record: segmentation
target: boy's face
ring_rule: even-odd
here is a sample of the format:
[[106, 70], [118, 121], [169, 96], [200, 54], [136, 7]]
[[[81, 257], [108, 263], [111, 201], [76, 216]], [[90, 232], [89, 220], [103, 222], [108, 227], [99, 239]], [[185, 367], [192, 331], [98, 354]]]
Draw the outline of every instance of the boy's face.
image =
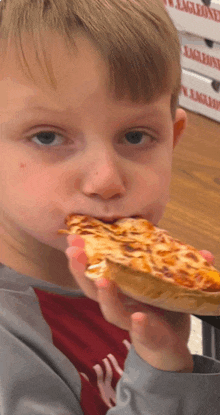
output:
[[[57, 234], [58, 229], [64, 228], [64, 218], [71, 213], [86, 214], [97, 217], [126, 217], [141, 215], [156, 225], [162, 217], [169, 198], [173, 149], [186, 127], [186, 113], [182, 110], [177, 110], [176, 124], [173, 124], [170, 111], [170, 94], [163, 96], [154, 103], [142, 105], [133, 104], [129, 101], [115, 102], [107, 94], [105, 83], [107, 76], [106, 68], [98, 53], [85, 37], [78, 37], [79, 54], [70, 56], [63, 42], [53, 36], [49, 44], [58, 91], [54, 92], [46, 82], [31, 52], [28, 57], [33, 72], [39, 82], [38, 87], [27, 78], [20, 67], [12, 48], [0, 75], [0, 152], [1, 156], [0, 171], [0, 229], [4, 234], [30, 241], [30, 237], [40, 242], [63, 251], [66, 249], [66, 238]], [[43, 109], [33, 108], [39, 106]]]

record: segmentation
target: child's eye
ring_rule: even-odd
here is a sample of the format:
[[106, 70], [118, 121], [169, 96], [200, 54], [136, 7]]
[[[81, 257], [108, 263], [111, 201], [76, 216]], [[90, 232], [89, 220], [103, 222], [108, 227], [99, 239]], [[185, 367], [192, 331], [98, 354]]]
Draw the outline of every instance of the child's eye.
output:
[[56, 136], [60, 137], [59, 136], [57, 133], [51, 131], [47, 131], [43, 132], [43, 131], [41, 132], [36, 134], [31, 137], [31, 140], [40, 145], [41, 146], [47, 146], [51, 147], [52, 146], [56, 146], [62, 144], [62, 139], [55, 139]]
[[[55, 132], [51, 131], [43, 131], [34, 135], [29, 139], [42, 147], [53, 147], [58, 146], [62, 144], [63, 140], [59, 134]], [[157, 141], [154, 137], [150, 135], [146, 132], [138, 131], [132, 131], [125, 134], [126, 140], [132, 145], [142, 145], [149, 144], [149, 146], [153, 142]], [[58, 138], [55, 137], [57, 136]]]
[[[141, 145], [145, 144], [147, 137], [147, 143], [148, 141], [150, 145], [152, 141], [154, 142], [157, 140], [152, 136], [147, 133], [148, 132], [137, 131], [133, 131], [125, 134], [126, 139], [131, 143], [129, 144], [141, 144]], [[141, 138], [145, 137], [145, 140]], [[141, 143], [140, 142], [140, 141], [145, 141]]]

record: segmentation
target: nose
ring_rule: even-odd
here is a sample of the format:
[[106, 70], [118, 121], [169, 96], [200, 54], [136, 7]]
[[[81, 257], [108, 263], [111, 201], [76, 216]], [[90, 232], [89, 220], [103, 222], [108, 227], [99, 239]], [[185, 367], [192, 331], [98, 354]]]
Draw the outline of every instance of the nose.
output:
[[83, 190], [84, 194], [90, 197], [93, 196], [98, 196], [103, 199], [109, 199], [118, 198], [124, 195], [126, 190], [125, 187], [125, 175], [123, 171], [119, 161], [114, 153], [108, 154], [107, 152], [103, 153], [90, 164], [87, 167], [87, 171], [83, 185]]

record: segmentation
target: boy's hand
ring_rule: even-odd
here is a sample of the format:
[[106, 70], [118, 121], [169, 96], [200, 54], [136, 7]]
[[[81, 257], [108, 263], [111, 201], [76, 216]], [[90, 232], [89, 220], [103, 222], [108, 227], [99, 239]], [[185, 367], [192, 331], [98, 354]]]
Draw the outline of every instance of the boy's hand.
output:
[[[162, 371], [189, 372], [193, 372], [193, 359], [187, 347], [190, 334], [190, 314], [168, 311], [139, 302], [123, 294], [116, 284], [108, 281], [106, 286], [99, 285], [99, 280], [93, 281], [84, 276], [87, 261], [87, 257], [83, 249], [85, 244], [82, 238], [77, 235], [69, 235], [67, 239], [70, 246], [66, 252], [69, 259], [69, 268], [78, 284], [81, 288], [87, 297], [98, 302], [104, 318], [110, 323], [129, 332], [132, 343], [138, 355], [152, 366]], [[214, 263], [214, 256], [208, 251], [199, 251], [209, 263]]]

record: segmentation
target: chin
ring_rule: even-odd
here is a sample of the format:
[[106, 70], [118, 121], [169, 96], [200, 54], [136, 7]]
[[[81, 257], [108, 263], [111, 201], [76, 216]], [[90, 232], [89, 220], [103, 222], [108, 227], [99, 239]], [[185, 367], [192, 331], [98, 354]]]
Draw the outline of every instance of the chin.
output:
[[65, 254], [65, 251], [68, 247], [67, 236], [69, 235], [60, 235], [52, 234], [54, 235], [49, 235], [48, 234], [47, 239], [37, 238], [38, 242], [39, 242], [44, 245], [49, 249], [49, 248], [64, 252]]
[[52, 245], [50, 245], [51, 247], [60, 251], [64, 253], [65, 253], [66, 250], [69, 246], [67, 240], [67, 236], [69, 235], [60, 235], [60, 240], [56, 240]]
[[154, 217], [153, 217], [151, 222], [153, 225], [158, 227], [158, 224], [163, 217], [165, 209], [164, 207], [161, 213], [161, 211], [154, 215]]

